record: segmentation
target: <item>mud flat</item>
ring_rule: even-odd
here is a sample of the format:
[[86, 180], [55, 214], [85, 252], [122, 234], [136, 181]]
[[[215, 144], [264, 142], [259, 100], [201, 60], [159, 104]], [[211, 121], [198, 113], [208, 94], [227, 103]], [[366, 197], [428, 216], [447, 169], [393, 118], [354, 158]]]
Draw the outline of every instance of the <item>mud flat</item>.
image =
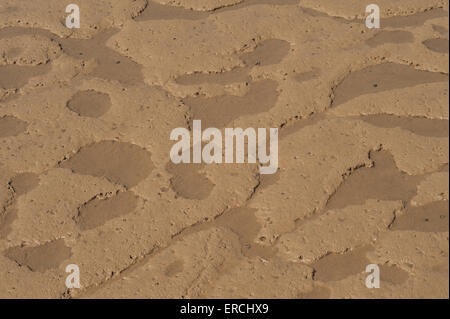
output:
[[[81, 29], [68, 29], [65, 25], [65, 4], [58, 0], [0, 1], [0, 298], [449, 298], [448, 202], [449, 198], [448, 0], [412, 0], [380, 1], [381, 29], [367, 29], [364, 22], [366, 4], [360, 1], [310, 0], [80, 0]], [[194, 121], [201, 120], [203, 128], [252, 128], [279, 129], [278, 158], [273, 174], [260, 174], [259, 163], [172, 163], [170, 132], [179, 127], [192, 134]], [[67, 265], [79, 266], [81, 288], [69, 288], [65, 285]], [[380, 267], [380, 289], [366, 288], [367, 265]]]

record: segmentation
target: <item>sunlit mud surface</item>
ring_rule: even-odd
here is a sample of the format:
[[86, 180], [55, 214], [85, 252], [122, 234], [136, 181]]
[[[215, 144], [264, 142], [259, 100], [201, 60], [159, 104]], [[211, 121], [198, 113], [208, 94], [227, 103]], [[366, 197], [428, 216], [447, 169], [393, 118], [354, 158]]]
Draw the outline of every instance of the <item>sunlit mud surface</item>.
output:
[[[381, 29], [368, 29], [365, 24], [365, 1], [305, 0], [80, 0], [81, 29], [68, 29], [65, 25], [65, 2], [58, 0], [0, 1], [0, 298], [449, 298], [448, 234], [449, 180], [448, 0], [380, 0]], [[279, 165], [275, 175], [259, 175], [258, 164], [172, 164], [169, 154], [174, 141], [169, 138], [173, 128], [192, 129], [193, 120], [201, 120], [203, 128], [279, 128]], [[66, 267], [72, 263], [80, 268], [81, 288], [66, 288]], [[365, 284], [368, 264], [380, 266], [380, 289], [368, 289]]]

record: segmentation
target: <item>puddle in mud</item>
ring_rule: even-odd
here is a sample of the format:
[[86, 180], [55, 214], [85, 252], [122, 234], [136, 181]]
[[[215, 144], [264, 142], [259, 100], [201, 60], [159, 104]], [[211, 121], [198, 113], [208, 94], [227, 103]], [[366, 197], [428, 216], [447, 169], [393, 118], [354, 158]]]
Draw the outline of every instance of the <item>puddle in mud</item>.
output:
[[14, 221], [18, 217], [17, 213], [17, 209], [13, 207], [14, 208], [7, 209], [3, 214], [3, 216], [0, 215], [0, 238], [3, 239], [7, 238], [8, 235], [12, 230], [11, 226]]
[[272, 174], [264, 174], [260, 175], [260, 184], [258, 188], [258, 191], [262, 190], [270, 186], [275, 184], [279, 181], [280, 177], [280, 173], [279, 169], [276, 173]]
[[244, 82], [248, 83], [252, 80], [249, 74], [253, 66], [265, 66], [279, 63], [288, 55], [291, 45], [286, 41], [278, 39], [268, 39], [258, 44], [253, 51], [241, 54], [239, 57], [245, 66], [235, 68], [229, 71], [208, 73], [202, 73], [198, 72], [191, 74], [182, 75], [175, 80], [178, 84], [185, 85], [193, 85], [205, 83], [212, 83], [225, 85], [233, 83]]
[[19, 36], [24, 35], [29, 35], [34, 37], [39, 36], [40, 36], [54, 40], [59, 38], [58, 36], [54, 34], [47, 30], [38, 28], [28, 27], [15, 26], [11, 27], [7, 27], [0, 29], [0, 38], [10, 38]]
[[323, 113], [319, 113], [317, 114], [311, 115], [310, 117], [301, 119], [295, 119], [293, 124], [284, 125], [280, 130], [280, 139], [286, 138], [288, 136], [297, 132], [306, 127], [314, 125], [321, 121], [326, 117]]
[[410, 43], [414, 42], [414, 36], [411, 32], [398, 30], [393, 31], [382, 31], [378, 33], [374, 36], [366, 41], [367, 45], [374, 47], [388, 43], [399, 44], [406, 43]]
[[255, 216], [256, 209], [244, 207], [240, 207], [229, 210], [215, 220], [215, 225], [218, 226], [224, 227], [230, 230], [238, 236], [241, 246], [241, 253], [248, 257], [259, 256], [269, 260], [275, 253], [275, 249], [269, 246], [264, 246], [254, 242], [262, 226], [258, 222], [256, 215]]
[[422, 176], [411, 176], [402, 172], [398, 169], [392, 156], [389, 152], [383, 150], [370, 153], [370, 158], [374, 162], [373, 167], [365, 167], [359, 168], [351, 172], [350, 176], [346, 177], [336, 191], [330, 198], [326, 206], [327, 209], [339, 209], [347, 206], [364, 204], [367, 199], [390, 200], [401, 200], [405, 202], [409, 201], [417, 192], [417, 184], [422, 180]]
[[318, 77], [320, 72], [320, 70], [318, 69], [314, 69], [311, 71], [305, 72], [297, 74], [294, 77], [295, 80], [300, 83], [309, 81]]
[[226, 95], [206, 98], [204, 97], [189, 97], [184, 100], [185, 104], [190, 108], [194, 119], [198, 119], [202, 121], [202, 126], [206, 128], [210, 127], [221, 128], [241, 116], [261, 113], [270, 110], [271, 107], [275, 106], [278, 96], [277, 88], [279, 84], [272, 80], [263, 80], [249, 83], [249, 90], [245, 96], [240, 96]]
[[186, 163], [174, 164], [170, 161], [166, 166], [166, 170], [174, 176], [170, 180], [170, 185], [172, 189], [176, 194], [176, 195], [186, 199], [199, 200], [205, 199], [209, 196], [215, 185], [207, 178], [205, 174], [200, 172], [204, 164]]
[[423, 136], [436, 137], [449, 137], [449, 120], [432, 119], [413, 117], [399, 116], [383, 114], [378, 114], [376, 115], [369, 115], [358, 117], [366, 122], [378, 127], [385, 128], [394, 128], [398, 127], [409, 131], [415, 134]]
[[172, 277], [180, 273], [184, 270], [184, 264], [183, 260], [179, 259], [180, 260], [177, 260], [168, 265], [166, 269], [165, 270], [165, 275], [168, 277]]
[[[51, 70], [51, 65], [48, 60], [47, 63], [40, 63], [36, 65], [27, 65], [9, 64], [0, 66], [0, 88], [6, 90], [19, 89], [26, 85], [30, 79], [37, 76], [41, 76], [47, 73]], [[41, 36], [48, 38], [52, 37], [51, 33], [47, 31], [33, 28], [15, 27], [7, 27], [0, 29], [0, 39], [11, 38], [22, 35]], [[11, 58], [19, 54], [24, 50], [20, 47], [15, 47], [4, 54]]]
[[443, 274], [447, 276], [449, 272], [449, 261], [447, 260], [446, 262], [435, 264], [437, 265], [432, 266], [431, 270], [434, 272]]
[[126, 192], [119, 192], [111, 197], [101, 198], [97, 197], [86, 203], [78, 209], [78, 214], [75, 219], [82, 230], [89, 230], [101, 226], [110, 220], [133, 212], [137, 206], [138, 198], [131, 190]]
[[380, 281], [383, 282], [387, 282], [391, 284], [398, 285], [399, 285], [407, 281], [409, 276], [408, 272], [405, 271], [397, 266], [384, 264], [385, 265], [379, 265], [380, 273]]
[[437, 39], [430, 39], [423, 41], [423, 43], [427, 48], [428, 49], [434, 52], [441, 53], [449, 53], [449, 40], [440, 38], [435, 38]]
[[12, 48], [5, 52], [5, 59], [7, 60], [11, 60], [17, 57], [23, 52], [23, 48], [17, 47], [16, 48]]
[[51, 68], [51, 64], [42, 64], [34, 66], [10, 65], [6, 65], [0, 66], [0, 88], [7, 90], [10, 89], [17, 89], [21, 88], [27, 84], [30, 79], [34, 77], [43, 75], [49, 72]]
[[249, 73], [252, 67], [257, 66], [262, 66], [280, 63], [289, 52], [290, 48], [289, 42], [277, 39], [271, 39], [260, 42], [253, 51], [239, 55], [245, 67], [237, 68], [233, 70], [220, 73], [212, 73], [208, 74], [196, 73], [188, 75], [184, 75], [176, 79], [177, 83], [185, 85], [191, 85], [208, 82], [212, 83], [225, 84], [240, 82], [244, 82], [249, 86], [248, 91], [245, 96], [240, 96], [226, 95], [211, 97], [187, 97], [183, 101], [191, 110], [193, 118], [202, 120], [202, 124], [206, 127], [212, 127], [221, 128], [241, 116], [261, 113], [267, 111], [276, 104], [278, 97], [277, 89], [278, 85], [274, 80], [263, 80], [252, 82]]
[[269, 260], [276, 255], [277, 249], [271, 246], [267, 246], [254, 242], [261, 228], [259, 223], [255, 214], [256, 209], [245, 207], [238, 207], [236, 208], [232, 208], [226, 211], [221, 215], [214, 219], [208, 220], [203, 223], [191, 226], [190, 228], [183, 232], [183, 236], [192, 234], [201, 231], [215, 227], [219, 227], [228, 230], [237, 236], [239, 241], [239, 250], [241, 254], [247, 257], [253, 257], [257, 256]]
[[284, 40], [276, 39], [270, 39], [260, 42], [253, 51], [243, 54], [239, 57], [245, 65], [250, 66], [264, 66], [276, 64], [280, 63], [288, 54], [291, 48], [290, 43]]
[[322, 286], [315, 286], [312, 290], [307, 292], [301, 293], [299, 294], [298, 299], [329, 299], [331, 295], [331, 291], [329, 288]]
[[359, 96], [372, 93], [379, 93], [385, 91], [415, 86], [420, 84], [440, 82], [448, 82], [448, 75], [441, 73], [417, 70], [412, 67], [400, 64], [392, 63], [385, 63], [372, 66], [366, 68], [349, 74], [334, 90], [334, 97], [333, 106], [339, 105]]
[[314, 262], [310, 266], [315, 270], [314, 279], [323, 282], [338, 281], [359, 273], [365, 272], [366, 266], [371, 263], [366, 256], [366, 253], [372, 248], [364, 247], [349, 251], [341, 254], [331, 253]]
[[433, 30], [439, 33], [439, 34], [448, 38], [449, 34], [449, 30], [445, 27], [437, 25], [432, 25]]
[[61, 265], [63, 261], [71, 257], [71, 248], [66, 246], [63, 239], [59, 239], [39, 246], [29, 247], [23, 247], [19, 246], [10, 248], [3, 254], [8, 258], [14, 261], [21, 266], [26, 266], [32, 271], [44, 272], [50, 269], [56, 268]]
[[449, 229], [449, 201], [439, 201], [438, 202], [434, 202], [421, 206], [416, 207], [408, 206], [401, 216], [398, 216], [392, 225], [390, 230], [408, 230], [424, 232], [447, 232]]
[[95, 59], [97, 66], [92, 70], [91, 75], [108, 80], [115, 80], [125, 84], [134, 84], [143, 83], [143, 76], [141, 72], [142, 66], [133, 61], [129, 58], [113, 50], [106, 46], [106, 41], [120, 30], [115, 29], [110, 29], [102, 32], [90, 39], [75, 39], [67, 38], [58, 40], [62, 47], [64, 53], [75, 58], [84, 60]]
[[109, 95], [105, 93], [100, 92], [93, 90], [78, 91], [67, 103], [67, 108], [76, 113], [80, 116], [87, 117], [97, 118], [103, 115], [110, 109], [111, 105], [111, 101]]
[[[90, 39], [61, 38], [47, 30], [35, 28], [13, 27], [10, 27], [0, 30], [0, 37], [13, 37], [21, 35], [36, 35], [48, 38], [52, 41], [59, 43], [64, 53], [75, 58], [85, 60], [95, 59], [96, 65], [90, 75], [108, 80], [115, 80], [125, 84], [132, 84], [143, 83], [143, 76], [141, 72], [142, 66], [133, 61], [127, 57], [106, 46], [106, 41], [119, 31], [118, 29], [109, 29], [101, 32]], [[12, 68], [4, 70], [0, 73], [10, 72], [8, 78], [15, 75], [15, 81], [9, 80], [5, 82], [11, 87], [17, 87], [17, 83], [23, 85], [27, 77], [39, 75], [47, 71], [51, 67], [47, 64], [42, 66], [26, 67], [20, 69]], [[3, 86], [3, 75], [0, 78], [0, 86]], [[4, 65], [0, 70], [5, 67]]]
[[97, 177], [104, 177], [114, 183], [120, 184], [128, 188], [135, 186], [149, 175], [154, 166], [151, 160], [151, 154], [146, 150], [134, 144], [124, 142], [108, 141], [102, 141], [81, 148], [78, 152], [67, 160], [61, 163], [60, 167], [69, 169], [78, 174], [89, 175]]
[[10, 184], [13, 189], [15, 194], [18, 196], [25, 194], [37, 187], [39, 184], [39, 177], [37, 174], [29, 172], [25, 172], [17, 175], [13, 177], [10, 183]]
[[15, 117], [16, 116], [9, 115], [5, 115], [7, 116], [0, 117], [0, 138], [7, 137], [16, 136], [22, 133], [27, 129], [28, 125], [28, 123]]

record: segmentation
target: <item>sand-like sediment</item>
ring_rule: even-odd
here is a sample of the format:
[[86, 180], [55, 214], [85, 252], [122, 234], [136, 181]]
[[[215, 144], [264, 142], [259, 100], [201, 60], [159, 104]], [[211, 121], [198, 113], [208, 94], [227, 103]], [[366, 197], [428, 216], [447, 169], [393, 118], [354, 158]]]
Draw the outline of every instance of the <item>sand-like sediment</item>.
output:
[[[381, 29], [368, 29], [365, 24], [366, 1], [304, 0], [72, 0], [80, 7], [80, 29], [68, 29], [65, 24], [67, 3], [57, 0], [14, 1], [0, 0], [0, 298], [449, 298], [448, 192], [449, 133], [448, 74], [448, 0], [379, 0]], [[257, 163], [232, 164], [172, 163], [170, 134], [174, 128], [192, 129], [192, 120], [202, 120], [202, 128], [279, 128], [278, 169], [274, 175], [261, 175]], [[368, 264], [379, 265], [381, 277], [380, 289], [368, 289], [365, 284]], [[66, 288], [67, 265], [79, 266], [81, 288]]]

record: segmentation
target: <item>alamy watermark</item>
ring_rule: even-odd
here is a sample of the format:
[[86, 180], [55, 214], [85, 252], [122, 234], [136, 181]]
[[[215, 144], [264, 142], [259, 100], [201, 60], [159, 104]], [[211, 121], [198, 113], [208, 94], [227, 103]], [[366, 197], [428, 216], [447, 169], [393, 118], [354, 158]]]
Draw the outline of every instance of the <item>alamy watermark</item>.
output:
[[80, 28], [80, 10], [78, 5], [74, 4], [69, 4], [66, 8], [66, 13], [70, 13], [66, 18], [66, 27], [70, 29], [75, 28]]
[[80, 279], [80, 270], [78, 266], [79, 265], [73, 264], [68, 264], [65, 269], [66, 273], [70, 273], [66, 278], [66, 279], [65, 283], [67, 288], [81, 288]]
[[[170, 135], [170, 140], [178, 140], [171, 149], [170, 153], [170, 157], [173, 163], [177, 164], [182, 163], [204, 163], [208, 164], [215, 163], [245, 163], [245, 144], [247, 144], [247, 157], [248, 163], [257, 163], [264, 164], [259, 167], [260, 174], [272, 174], [276, 172], [278, 168], [278, 128], [269, 128], [270, 141], [269, 146], [269, 153], [267, 153], [267, 139], [266, 128], [248, 128], [244, 130], [241, 128], [224, 128], [225, 138], [223, 139], [221, 130], [214, 128], [208, 128], [202, 131], [201, 124], [201, 120], [194, 120], [192, 134], [192, 160], [191, 157], [191, 134], [189, 130], [185, 128], [177, 128], [173, 129]], [[203, 148], [202, 146], [203, 141], [209, 141]], [[224, 148], [225, 154], [222, 153]]]
[[366, 278], [366, 282], [365, 280], [366, 287], [370, 289], [375, 288], [380, 288], [380, 270], [378, 265], [374, 264], [368, 264], [366, 268], [366, 273], [370, 273]]
[[366, 18], [366, 27], [370, 29], [376, 28], [376, 29], [380, 28], [380, 9], [378, 5], [374, 4], [371, 4], [366, 7], [366, 13], [368, 13], [368, 15]]

